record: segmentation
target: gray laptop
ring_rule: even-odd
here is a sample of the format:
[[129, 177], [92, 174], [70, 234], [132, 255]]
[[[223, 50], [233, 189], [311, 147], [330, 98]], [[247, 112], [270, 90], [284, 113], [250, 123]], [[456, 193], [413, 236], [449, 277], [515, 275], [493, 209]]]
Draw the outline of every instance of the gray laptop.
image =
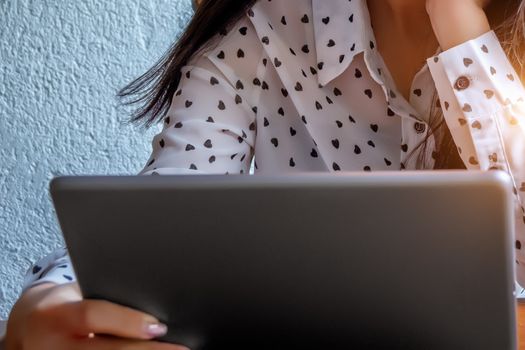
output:
[[200, 176], [60, 177], [51, 182], [51, 192], [64, 236], [85, 298], [105, 299], [146, 311], [168, 324], [171, 332], [162, 340], [186, 345], [194, 349], [516, 349], [515, 322], [512, 184], [504, 172], [429, 171], [290, 175], [286, 176]]

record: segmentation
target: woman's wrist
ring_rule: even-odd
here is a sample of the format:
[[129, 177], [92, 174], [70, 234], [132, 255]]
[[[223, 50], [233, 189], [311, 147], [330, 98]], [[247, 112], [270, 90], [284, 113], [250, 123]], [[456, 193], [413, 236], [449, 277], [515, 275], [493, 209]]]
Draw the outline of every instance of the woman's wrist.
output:
[[484, 10], [487, 1], [481, 0], [427, 0], [426, 7], [435, 35], [442, 49], [446, 50], [478, 37], [491, 30], [487, 16]]

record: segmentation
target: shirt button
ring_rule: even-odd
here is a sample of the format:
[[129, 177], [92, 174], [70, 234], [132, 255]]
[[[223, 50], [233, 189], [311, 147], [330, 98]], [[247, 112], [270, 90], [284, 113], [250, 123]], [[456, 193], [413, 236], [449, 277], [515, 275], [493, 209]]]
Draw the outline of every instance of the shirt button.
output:
[[414, 125], [414, 130], [415, 128], [416, 133], [420, 134], [425, 132], [426, 128], [426, 126], [425, 124], [420, 122], [416, 122]]
[[469, 86], [470, 88], [470, 80], [469, 78], [465, 76], [460, 76], [456, 81], [454, 88], [459, 91], [467, 89]]

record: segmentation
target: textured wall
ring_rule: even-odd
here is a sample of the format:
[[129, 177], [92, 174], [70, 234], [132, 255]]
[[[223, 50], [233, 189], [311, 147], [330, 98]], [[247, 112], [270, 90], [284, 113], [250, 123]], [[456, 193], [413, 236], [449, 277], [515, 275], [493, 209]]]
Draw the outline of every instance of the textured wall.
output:
[[156, 128], [147, 132], [122, 124], [126, 117], [126, 111], [117, 107], [115, 92], [125, 83], [152, 64], [169, 46], [191, 15], [190, 0], [0, 0], [0, 319], [6, 318], [13, 303], [19, 294], [23, 275], [31, 262], [62, 244], [47, 188], [52, 176], [67, 174], [136, 174], [147, 160], [150, 150], [150, 141]]

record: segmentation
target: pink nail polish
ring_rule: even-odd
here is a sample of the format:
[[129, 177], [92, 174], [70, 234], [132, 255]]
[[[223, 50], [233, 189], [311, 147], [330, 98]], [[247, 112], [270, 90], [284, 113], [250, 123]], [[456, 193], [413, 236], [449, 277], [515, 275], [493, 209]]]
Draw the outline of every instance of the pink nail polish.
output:
[[167, 332], [167, 326], [161, 323], [152, 323], [146, 325], [146, 334], [152, 337], [157, 337], [164, 336]]

